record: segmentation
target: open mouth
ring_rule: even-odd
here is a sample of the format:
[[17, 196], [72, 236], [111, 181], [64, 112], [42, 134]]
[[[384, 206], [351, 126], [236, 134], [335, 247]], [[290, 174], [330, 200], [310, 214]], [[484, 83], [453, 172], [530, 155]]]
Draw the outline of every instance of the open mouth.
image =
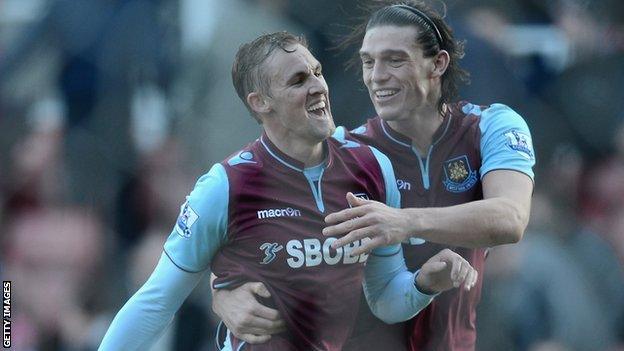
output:
[[398, 89], [379, 89], [381, 90], [377, 90], [373, 93], [375, 100], [382, 102], [390, 99], [396, 95], [399, 91]]
[[322, 117], [326, 115], [326, 105], [325, 101], [321, 101], [319, 102], [314, 104], [310, 106], [306, 109], [309, 113], [318, 117]]

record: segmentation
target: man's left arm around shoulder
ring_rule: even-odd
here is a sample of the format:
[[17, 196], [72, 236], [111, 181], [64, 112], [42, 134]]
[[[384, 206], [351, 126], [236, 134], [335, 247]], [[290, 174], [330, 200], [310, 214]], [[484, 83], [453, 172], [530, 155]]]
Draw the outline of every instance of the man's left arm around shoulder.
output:
[[529, 220], [531, 198], [533, 189], [533, 180], [527, 175], [517, 171], [500, 169], [488, 172], [482, 179], [483, 199], [454, 206], [431, 208], [414, 208], [396, 209], [378, 202], [358, 198], [355, 207], [331, 214], [326, 217], [326, 222], [330, 225], [324, 229], [323, 234], [329, 236], [344, 236], [335, 241], [332, 246], [340, 247], [365, 237], [372, 238], [351, 253], [358, 254], [370, 251], [374, 248], [399, 243], [411, 237], [416, 237], [435, 243], [472, 248], [493, 246], [518, 242], [522, 237]]

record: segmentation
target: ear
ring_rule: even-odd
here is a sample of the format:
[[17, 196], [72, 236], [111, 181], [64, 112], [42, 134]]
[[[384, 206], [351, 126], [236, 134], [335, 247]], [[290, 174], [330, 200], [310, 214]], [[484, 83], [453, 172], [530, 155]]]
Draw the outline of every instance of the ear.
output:
[[437, 78], [442, 76], [445, 72], [449, 65], [450, 61], [450, 57], [449, 53], [445, 50], [441, 50], [433, 57], [433, 64], [432, 77]]
[[265, 114], [271, 112], [271, 106], [268, 100], [265, 96], [260, 93], [256, 92], [252, 92], [247, 95], [247, 103], [256, 114]]

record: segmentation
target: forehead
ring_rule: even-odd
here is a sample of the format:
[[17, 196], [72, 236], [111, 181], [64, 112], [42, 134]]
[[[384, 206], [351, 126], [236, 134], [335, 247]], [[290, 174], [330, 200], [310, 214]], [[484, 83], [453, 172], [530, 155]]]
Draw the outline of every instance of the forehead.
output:
[[416, 42], [418, 30], [415, 26], [398, 26], [391, 25], [387, 26], [376, 26], [366, 31], [360, 52], [372, 55], [379, 54], [388, 51], [403, 51], [409, 53], [419, 50], [419, 47]]
[[[319, 63], [309, 50], [300, 44], [295, 44], [293, 52], [287, 52], [279, 48], [275, 50], [266, 62], [267, 75], [273, 80], [283, 81], [288, 79], [293, 75], [299, 72], [305, 72], [315, 68]], [[291, 51], [291, 46], [287, 48]]]

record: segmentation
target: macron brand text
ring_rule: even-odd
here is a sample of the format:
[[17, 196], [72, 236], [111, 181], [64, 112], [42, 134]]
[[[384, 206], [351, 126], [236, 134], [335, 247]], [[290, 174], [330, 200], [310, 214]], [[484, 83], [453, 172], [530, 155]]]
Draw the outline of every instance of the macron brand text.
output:
[[301, 211], [297, 209], [289, 208], [265, 209], [257, 211], [257, 215], [258, 219], [272, 218], [279, 217], [301, 217]]

